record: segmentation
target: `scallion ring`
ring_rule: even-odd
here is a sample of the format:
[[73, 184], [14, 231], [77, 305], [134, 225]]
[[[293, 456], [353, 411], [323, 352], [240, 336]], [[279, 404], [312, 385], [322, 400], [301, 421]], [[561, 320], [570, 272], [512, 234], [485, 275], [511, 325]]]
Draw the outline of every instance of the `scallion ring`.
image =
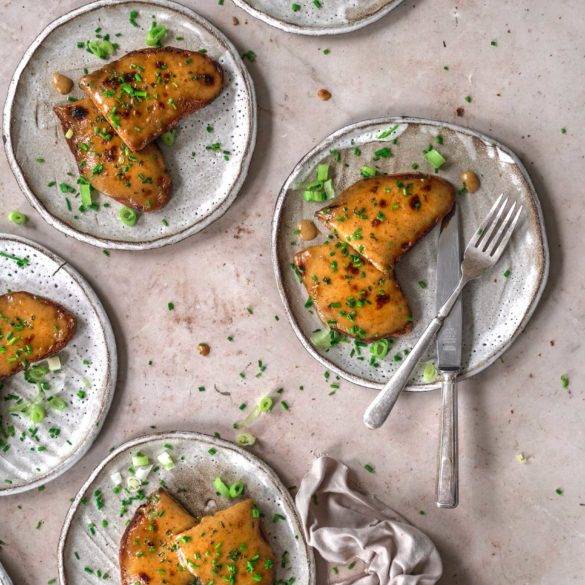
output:
[[239, 481], [229, 486], [229, 495], [230, 499], [234, 499], [241, 496], [244, 493], [245, 489], [245, 485], [240, 481]]
[[38, 404], [32, 404], [28, 412], [29, 419], [34, 423], [37, 424], [43, 421], [46, 415], [45, 409], [42, 405]]
[[214, 488], [217, 493], [222, 496], [225, 497], [229, 498], [230, 496], [230, 488], [224, 483], [220, 476], [216, 477], [213, 483]]
[[264, 396], [260, 401], [258, 406], [260, 411], [260, 412], [264, 413], [269, 412], [272, 410], [274, 403], [273, 399], [269, 396]]
[[13, 211], [8, 214], [8, 220], [17, 225], [23, 225], [27, 222], [28, 218], [26, 215], [18, 211]]
[[250, 433], [245, 432], [239, 433], [236, 437], [236, 443], [241, 446], [251, 446], [255, 444], [256, 440], [255, 436]]
[[375, 358], [382, 359], [388, 354], [389, 350], [390, 344], [388, 339], [383, 339], [375, 341], [371, 344], [369, 348], [370, 352]]
[[118, 215], [121, 222], [128, 226], [133, 226], [137, 223], [138, 216], [135, 210], [127, 207], [122, 207], [119, 211]]

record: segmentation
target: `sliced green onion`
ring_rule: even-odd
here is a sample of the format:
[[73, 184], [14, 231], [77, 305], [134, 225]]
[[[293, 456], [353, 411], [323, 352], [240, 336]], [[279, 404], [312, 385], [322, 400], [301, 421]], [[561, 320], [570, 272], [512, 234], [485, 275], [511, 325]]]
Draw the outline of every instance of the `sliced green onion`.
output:
[[122, 207], [119, 211], [118, 215], [121, 222], [128, 226], [134, 226], [137, 221], [137, 215], [136, 211], [130, 208], [126, 207]]
[[133, 492], [137, 492], [140, 488], [142, 484], [141, 480], [133, 476], [129, 476], [126, 481], [126, 484], [128, 491]]
[[269, 412], [271, 411], [274, 405], [274, 403], [273, 399], [269, 396], [262, 397], [258, 405], [260, 412], [264, 413]]
[[398, 127], [398, 125], [395, 125], [385, 130], [380, 132], [377, 136], [377, 139], [384, 139], [389, 137]]
[[339, 343], [345, 338], [337, 331], [327, 328], [315, 332], [311, 335], [310, 340], [313, 345], [318, 348], [326, 350]]
[[323, 189], [327, 197], [327, 199], [333, 199], [335, 196], [332, 179], [327, 179], [323, 184]]
[[446, 160], [440, 152], [433, 148], [431, 148], [424, 153], [426, 159], [431, 165], [436, 172], [438, 170], [445, 164]]
[[133, 455], [132, 458], [132, 464], [135, 468], [148, 466], [150, 464], [150, 460], [148, 456], [139, 451]]
[[25, 370], [24, 376], [26, 381], [30, 383], [38, 383], [42, 381], [49, 371], [49, 368], [44, 366], [34, 366]]
[[28, 415], [30, 419], [33, 423], [37, 424], [43, 421], [46, 415], [45, 409], [42, 405], [38, 404], [33, 404], [28, 411]]
[[388, 339], [382, 339], [376, 341], [371, 344], [369, 348], [370, 352], [375, 358], [382, 359], [389, 353], [390, 343]]
[[224, 483], [220, 476], [216, 477], [213, 483], [213, 486], [216, 492], [220, 495], [229, 498], [230, 496], [230, 488]]
[[54, 355], [56, 356], [49, 357], [47, 360], [47, 366], [50, 372], [60, 371], [61, 367], [61, 361], [59, 355]]
[[47, 401], [48, 405], [53, 409], [57, 411], [63, 411], [67, 409], [67, 403], [63, 398], [56, 396], [51, 396]]
[[165, 470], [170, 470], [175, 467], [175, 463], [170, 455], [166, 450], [157, 456], [158, 461]]
[[438, 374], [436, 366], [433, 362], [430, 361], [425, 364], [423, 371], [423, 383], [431, 383], [435, 382]]
[[318, 202], [325, 201], [327, 198], [326, 192], [320, 189], [318, 190], [305, 190], [303, 193], [303, 197], [305, 201], [310, 202]]
[[166, 27], [162, 25], [157, 24], [156, 21], [153, 21], [147, 34], [145, 41], [147, 46], [156, 47], [160, 47], [162, 41], [166, 36], [168, 31]]
[[317, 168], [316, 176], [316, 180], [321, 183], [326, 181], [329, 177], [329, 164], [319, 164]]
[[110, 475], [110, 479], [113, 485], [116, 486], [121, 485], [123, 482], [122, 476], [120, 472], [115, 472]]
[[148, 475], [149, 475], [153, 468], [152, 464], [146, 466], [137, 468], [135, 472], [135, 477], [141, 482], [142, 482], [147, 479]]
[[111, 42], [106, 40], [100, 39], [100, 40], [87, 41], [87, 49], [96, 56], [102, 59], [106, 59], [110, 57], [115, 51], [115, 47]]
[[91, 189], [91, 185], [88, 183], [81, 184], [79, 189], [80, 191], [81, 201], [83, 206], [88, 207], [92, 205]]
[[255, 436], [250, 433], [245, 432], [237, 434], [236, 439], [236, 443], [241, 446], [251, 446], [255, 444], [256, 440]]
[[174, 145], [176, 138], [177, 131], [176, 130], [170, 130], [166, 132], [161, 135], [161, 138], [164, 144], [170, 147]]
[[244, 493], [245, 489], [245, 485], [240, 481], [239, 481], [229, 486], [229, 495], [230, 499], [234, 499], [241, 496]]
[[360, 174], [365, 178], [369, 178], [374, 177], [376, 176], [377, 172], [375, 168], [370, 166], [363, 166], [360, 170]]
[[18, 211], [13, 211], [8, 214], [8, 220], [17, 225], [23, 225], [27, 222], [28, 218], [26, 215]]

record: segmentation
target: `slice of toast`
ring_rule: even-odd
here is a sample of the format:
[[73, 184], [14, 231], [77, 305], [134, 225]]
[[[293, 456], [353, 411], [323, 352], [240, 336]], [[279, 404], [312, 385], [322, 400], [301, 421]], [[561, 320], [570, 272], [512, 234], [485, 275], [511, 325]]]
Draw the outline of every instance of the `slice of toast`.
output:
[[18, 291], [0, 295], [0, 379], [10, 376], [26, 368], [30, 364], [53, 356], [66, 346], [73, 337], [76, 327], [76, 319], [71, 313], [60, 305], [48, 299], [23, 291]]
[[176, 539], [180, 561], [201, 584], [216, 583], [233, 583], [239, 585], [273, 585], [275, 577], [275, 559], [273, 551], [262, 535], [259, 514], [254, 513], [255, 508], [253, 500], [247, 499], [213, 515], [204, 517], [198, 525], [180, 534]]
[[407, 300], [392, 272], [381, 272], [371, 263], [361, 257], [344, 242], [338, 240], [330, 239], [323, 244], [311, 247], [296, 254], [294, 260], [302, 276], [302, 281], [317, 310], [322, 321], [333, 329], [366, 342], [403, 334], [412, 328], [412, 319]]
[[223, 87], [223, 73], [218, 63], [201, 53], [170, 47], [136, 50], [81, 78], [80, 86], [130, 149], [139, 152], [160, 135], [177, 125], [181, 118], [207, 105], [219, 96]]
[[119, 557], [122, 585], [192, 585], [194, 580], [192, 575], [180, 565], [176, 553], [175, 536], [195, 525], [197, 520], [192, 516], [164, 489], [160, 489], [150, 496], [147, 502], [138, 508], [122, 536]]
[[148, 146], [138, 153], [132, 152], [124, 143], [88, 97], [74, 103], [54, 107], [54, 111], [60, 120], [69, 146], [76, 160], [81, 175], [87, 179], [95, 189], [111, 197], [126, 206], [142, 212], [155, 211], [165, 206], [170, 197], [171, 185], [171, 178], [168, 172], [160, 149], [154, 144]]
[[347, 243], [357, 252], [372, 263], [378, 270], [389, 273], [400, 256], [407, 251], [449, 213], [455, 203], [455, 192], [453, 186], [443, 178], [419, 174], [397, 174], [379, 176], [358, 181], [340, 194], [330, 205], [316, 212], [316, 217], [338, 236], [342, 241]]

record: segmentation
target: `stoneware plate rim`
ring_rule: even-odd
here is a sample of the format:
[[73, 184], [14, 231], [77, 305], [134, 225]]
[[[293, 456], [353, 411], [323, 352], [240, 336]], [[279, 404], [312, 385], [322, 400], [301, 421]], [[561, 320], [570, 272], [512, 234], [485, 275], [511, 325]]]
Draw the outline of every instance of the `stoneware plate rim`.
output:
[[0, 240], [12, 240], [31, 247], [60, 265], [62, 269], [72, 278], [84, 293], [94, 309], [103, 332], [106, 347], [108, 352], [107, 359], [108, 365], [107, 380], [102, 392], [102, 406], [96, 422], [91, 426], [91, 430], [75, 452], [50, 472], [35, 480], [17, 487], [0, 489], [0, 496], [7, 496], [25, 492], [46, 484], [68, 471], [84, 457], [100, 433], [113, 399], [116, 385], [118, 365], [117, 360], [117, 350], [115, 338], [111, 324], [106, 312], [99, 298], [87, 280], [67, 261], [43, 246], [27, 238], [6, 233], [0, 233]]
[[0, 562], [0, 585], [13, 585], [13, 583], [10, 577]]
[[305, 537], [302, 524], [292, 497], [282, 481], [271, 467], [257, 456], [233, 443], [207, 434], [190, 431], [168, 431], [141, 435], [122, 444], [110, 453], [96, 466], [87, 479], [79, 489], [66, 515], [60, 534], [58, 546], [58, 562], [59, 578], [62, 585], [67, 585], [64, 556], [69, 529], [84, 495], [106, 466], [119, 455], [139, 445], [143, 445], [152, 441], [171, 441], [175, 439], [202, 442], [217, 447], [235, 452], [263, 471], [270, 478], [277, 490], [279, 496], [286, 504], [299, 531], [308, 561], [309, 582], [305, 585], [316, 585], [316, 571], [314, 554]]
[[[350, 124], [328, 135], [306, 154], [295, 166], [283, 184], [276, 201], [272, 225], [271, 245], [272, 251], [272, 263], [278, 289], [286, 314], [296, 336], [307, 352], [322, 365], [346, 380], [363, 387], [378, 390], [383, 388], [384, 384], [372, 382], [354, 374], [349, 373], [318, 353], [303, 333], [295, 318], [284, 284], [283, 277], [278, 256], [278, 241], [280, 222], [286, 196], [295, 178], [307, 162], [320, 152], [326, 149], [337, 140], [352, 131], [377, 125], [416, 124], [446, 128], [476, 138], [495, 146], [508, 155], [518, 168], [526, 182], [533, 207], [536, 213], [542, 245], [542, 265], [538, 290], [531, 299], [530, 304], [522, 320], [508, 340], [493, 354], [492, 358], [460, 375], [458, 379], [462, 380], [472, 377], [488, 367], [504, 354], [526, 327], [536, 308], [544, 291], [548, 279], [550, 259], [544, 220], [539, 199], [531, 179], [525, 166], [514, 152], [502, 143], [488, 135], [466, 127], [436, 120], [404, 116], [371, 118]], [[440, 388], [440, 383], [427, 384], [411, 384], [405, 388], [409, 391], [428, 391]]]
[[[201, 231], [224, 215], [232, 204], [242, 187], [248, 172], [256, 141], [257, 129], [257, 102], [252, 78], [234, 45], [221, 30], [194, 10], [171, 0], [98, 0], [68, 12], [52, 21], [37, 35], [20, 60], [10, 81], [3, 113], [3, 139], [5, 153], [12, 172], [21, 190], [29, 202], [50, 226], [80, 241], [102, 248], [126, 250], [144, 250], [158, 248], [177, 243]], [[14, 152], [11, 132], [13, 108], [17, 90], [22, 74], [45, 38], [57, 28], [81, 15], [106, 7], [130, 2], [160, 7], [177, 12], [189, 18], [202, 27], [223, 45], [234, 59], [246, 87], [250, 114], [249, 118], [248, 139], [243, 155], [237, 177], [223, 201], [216, 207], [181, 232], [144, 241], [129, 241], [97, 237], [73, 228], [47, 210], [29, 186], [20, 168]]]
[[308, 27], [293, 24], [272, 16], [253, 7], [249, 4], [248, 0], [232, 0], [236, 5], [255, 18], [269, 25], [289, 33], [311, 36], [329, 36], [349, 33], [365, 27], [379, 20], [402, 4], [406, 0], [391, 0], [384, 6], [371, 15], [349, 24], [330, 27]]

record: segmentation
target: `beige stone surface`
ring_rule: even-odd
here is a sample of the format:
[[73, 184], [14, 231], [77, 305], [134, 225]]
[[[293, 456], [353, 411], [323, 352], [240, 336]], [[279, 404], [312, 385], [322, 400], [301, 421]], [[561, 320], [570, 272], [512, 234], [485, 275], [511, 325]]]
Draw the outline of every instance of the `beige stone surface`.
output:
[[[433, 536], [446, 563], [443, 583], [451, 585], [565, 585], [585, 582], [585, 435], [584, 394], [585, 262], [583, 252], [584, 202], [582, 184], [584, 158], [581, 134], [585, 128], [585, 11], [581, 0], [465, 0], [407, 0], [396, 12], [363, 31], [330, 39], [293, 37], [258, 23], [227, 1], [220, 7], [215, 0], [184, 0], [225, 31], [242, 51], [253, 49], [258, 59], [250, 67], [259, 97], [259, 137], [248, 181], [228, 214], [204, 232], [176, 246], [145, 253], [113, 252], [109, 257], [48, 227], [23, 199], [4, 157], [0, 157], [0, 230], [35, 238], [72, 262], [88, 277], [105, 303], [115, 327], [120, 353], [119, 383], [111, 412], [97, 443], [79, 464], [41, 491], [0, 499], [0, 558], [19, 585], [40, 585], [57, 576], [57, 540], [70, 498], [111, 447], [150, 429], [189, 429], [233, 437], [231, 426], [239, 414], [238, 405], [282, 385], [292, 410], [264, 418], [255, 429], [260, 440], [254, 451], [276, 469], [286, 484], [296, 484], [315, 455], [326, 452], [354, 465], [365, 487]], [[530, 326], [501, 361], [460, 388], [461, 504], [455, 511], [437, 510], [433, 505], [439, 398], [437, 393], [402, 396], [389, 424], [376, 433], [365, 429], [360, 418], [373, 393], [344, 382], [332, 397], [321, 367], [304, 352], [286, 321], [273, 277], [269, 245], [270, 222], [277, 191], [294, 164], [317, 141], [348, 122], [387, 114], [407, 114], [458, 122], [495, 136], [524, 159], [540, 194], [550, 240], [551, 274], [548, 288]], [[2, 101], [12, 72], [26, 47], [51, 19], [84, 2], [69, 0], [4, 0], [0, 1], [0, 73]], [[6, 212], [18, 208], [32, 217], [28, 227], [20, 229], [6, 221]], [[268, 365], [263, 377], [240, 379], [239, 371], [255, 372], [258, 358]], [[206, 359], [197, 354], [196, 345], [205, 340], [213, 349]], [[315, 96], [322, 87], [333, 93], [326, 103]], [[570, 375], [570, 392], [560, 387], [562, 373]], [[525, 465], [515, 461], [520, 451], [529, 457]], [[375, 475], [363, 470], [364, 463], [375, 464]], [[458, 106], [466, 108], [462, 119], [454, 113]], [[175, 302], [175, 312], [167, 312], [168, 301]], [[214, 386], [232, 396], [216, 394]]]

